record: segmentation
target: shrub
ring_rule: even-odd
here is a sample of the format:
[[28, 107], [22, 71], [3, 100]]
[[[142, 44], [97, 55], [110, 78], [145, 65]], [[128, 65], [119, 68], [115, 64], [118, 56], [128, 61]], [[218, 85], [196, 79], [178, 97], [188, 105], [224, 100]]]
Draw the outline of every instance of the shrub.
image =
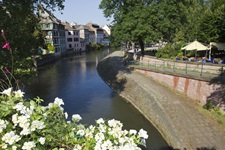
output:
[[181, 44], [178, 43], [178, 44], [167, 43], [169, 44], [165, 45], [166, 46], [161, 48], [157, 51], [156, 56], [158, 58], [164, 58], [168, 59], [175, 58], [177, 56], [181, 57], [183, 56], [183, 52], [181, 50]]
[[64, 103], [62, 99], [56, 97], [53, 103], [49, 103], [48, 106], [41, 106], [40, 104], [43, 100], [38, 97], [33, 100], [26, 100], [23, 98], [24, 94], [21, 90], [13, 91], [11, 87], [1, 92], [0, 101], [0, 110], [1, 108], [0, 117], [0, 145], [1, 149], [23, 149], [27, 150], [34, 149], [52, 149], [56, 150], [61, 149], [72, 149], [77, 150], [90, 149], [94, 149], [98, 150], [105, 149], [109, 150], [114, 149], [120, 150], [121, 149], [140, 149], [138, 146], [143, 138], [146, 139], [148, 138], [147, 132], [142, 129], [138, 132], [134, 130], [127, 131], [122, 129], [123, 125], [120, 121], [114, 120], [105, 120], [101, 118], [96, 121], [96, 125], [86, 126], [78, 122], [82, 119], [79, 114], [74, 114], [71, 121], [67, 121], [68, 115], [64, 110], [62, 106]]
[[211, 110], [213, 109], [213, 104], [212, 100], [208, 101], [203, 107], [204, 109]]

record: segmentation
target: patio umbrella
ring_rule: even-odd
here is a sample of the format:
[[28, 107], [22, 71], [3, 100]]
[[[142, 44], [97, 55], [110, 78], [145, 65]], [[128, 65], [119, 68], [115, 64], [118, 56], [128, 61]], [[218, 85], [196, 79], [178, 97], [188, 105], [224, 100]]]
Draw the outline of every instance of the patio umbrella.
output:
[[192, 42], [185, 46], [186, 47], [184, 47], [180, 49], [185, 50], [185, 54], [187, 50], [190, 51], [190, 50], [201, 51], [205, 51], [210, 49], [206, 46], [205, 46], [201, 43], [195, 40], [195, 41]]

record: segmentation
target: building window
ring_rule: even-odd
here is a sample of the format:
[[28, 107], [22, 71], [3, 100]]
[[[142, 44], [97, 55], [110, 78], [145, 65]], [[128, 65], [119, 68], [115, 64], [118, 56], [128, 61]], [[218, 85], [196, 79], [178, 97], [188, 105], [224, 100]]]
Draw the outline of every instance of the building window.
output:
[[53, 36], [58, 36], [58, 31], [53, 31]]
[[58, 52], [58, 47], [55, 47], [55, 52]]
[[74, 35], [78, 35], [79, 31], [74, 31], [74, 33], [73, 31]]
[[57, 29], [57, 25], [55, 24], [53, 24], [53, 29]]
[[71, 35], [70, 31], [69, 33], [68, 31], [68, 35]]
[[50, 28], [50, 24], [46, 24], [45, 26], [46, 28]]
[[53, 40], [53, 44], [58, 44], [59, 42], [57, 38], [54, 38]]
[[72, 48], [72, 46], [73, 45], [69, 44], [69, 48]]
[[79, 41], [79, 38], [74, 38], [75, 43], [76, 42]]
[[72, 42], [72, 38], [67, 38], [68, 43], [69, 42]]

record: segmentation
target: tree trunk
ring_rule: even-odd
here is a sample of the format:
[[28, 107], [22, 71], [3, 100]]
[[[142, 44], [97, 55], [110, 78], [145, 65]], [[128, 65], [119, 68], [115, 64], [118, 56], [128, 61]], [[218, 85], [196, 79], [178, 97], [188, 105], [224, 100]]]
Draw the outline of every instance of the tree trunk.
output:
[[144, 43], [142, 38], [139, 38], [139, 44], [141, 48], [141, 53], [143, 57], [145, 53], [144, 52]]

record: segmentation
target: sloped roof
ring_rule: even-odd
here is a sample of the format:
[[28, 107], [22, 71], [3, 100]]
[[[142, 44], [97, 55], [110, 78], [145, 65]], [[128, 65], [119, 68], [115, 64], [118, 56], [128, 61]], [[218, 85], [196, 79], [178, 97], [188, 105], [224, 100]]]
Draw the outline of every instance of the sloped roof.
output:
[[86, 26], [82, 25], [76, 25], [72, 27], [77, 30], [81, 30], [88, 29]]
[[62, 23], [65, 27], [66, 30], [70, 31], [74, 30], [70, 25], [68, 22], [62, 22]]
[[39, 11], [39, 15], [42, 17], [48, 17], [50, 18], [46, 21], [41, 20], [40, 23], [47, 22], [49, 22], [50, 24], [50, 22], [58, 24], [61, 24], [61, 20], [60, 20], [54, 16], [51, 12], [46, 9], [41, 5], [39, 5], [39, 9], [40, 7]]
[[85, 25], [88, 26], [92, 28], [99, 28], [101, 27], [97, 24], [93, 23], [89, 23]]

